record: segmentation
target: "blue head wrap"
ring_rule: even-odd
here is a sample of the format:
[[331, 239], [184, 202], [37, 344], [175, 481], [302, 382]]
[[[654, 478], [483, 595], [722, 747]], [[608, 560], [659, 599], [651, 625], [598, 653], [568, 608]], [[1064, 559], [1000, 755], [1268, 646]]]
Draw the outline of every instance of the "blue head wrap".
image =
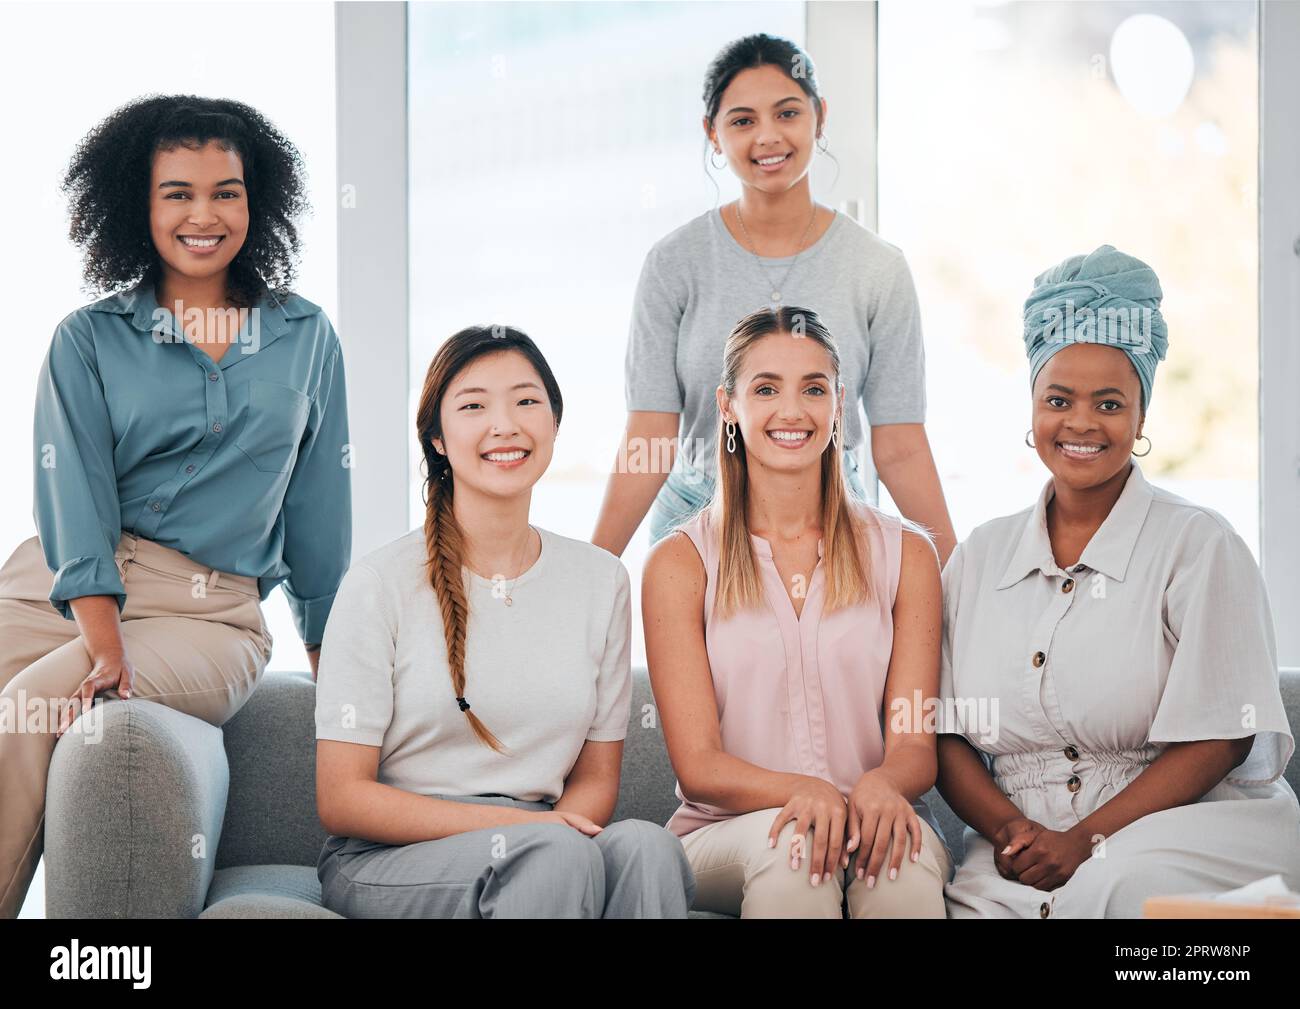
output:
[[1086, 256], [1076, 254], [1038, 276], [1024, 307], [1024, 341], [1030, 364], [1032, 385], [1046, 362], [1056, 353], [1072, 343], [1094, 343], [1113, 346], [1125, 352], [1133, 364], [1141, 385], [1143, 412], [1149, 403], [1157, 364], [1166, 357], [1167, 327], [1159, 309], [1162, 293], [1157, 275], [1144, 263], [1105, 244]]

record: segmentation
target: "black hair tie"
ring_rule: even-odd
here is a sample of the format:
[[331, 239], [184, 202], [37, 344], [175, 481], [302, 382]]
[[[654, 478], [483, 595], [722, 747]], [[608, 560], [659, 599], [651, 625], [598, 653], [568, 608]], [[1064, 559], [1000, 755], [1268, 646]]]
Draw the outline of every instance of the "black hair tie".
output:
[[461, 711], [463, 712], [469, 710], [471, 706], [462, 695], [456, 698]]

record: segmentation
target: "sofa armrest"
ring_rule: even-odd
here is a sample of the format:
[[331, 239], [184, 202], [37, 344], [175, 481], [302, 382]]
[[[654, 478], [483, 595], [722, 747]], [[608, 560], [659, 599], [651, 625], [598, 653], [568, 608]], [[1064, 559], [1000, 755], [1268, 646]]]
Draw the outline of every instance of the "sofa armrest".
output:
[[46, 917], [50, 918], [198, 917], [212, 880], [229, 784], [229, 772], [220, 728], [149, 700], [108, 700], [102, 707], [101, 732], [67, 732], [55, 747], [47, 781], [45, 832]]

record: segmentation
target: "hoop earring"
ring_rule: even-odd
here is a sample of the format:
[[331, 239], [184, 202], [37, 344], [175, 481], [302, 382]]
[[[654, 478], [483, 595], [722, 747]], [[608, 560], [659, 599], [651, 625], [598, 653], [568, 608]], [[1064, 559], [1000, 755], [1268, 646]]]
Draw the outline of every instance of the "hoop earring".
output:
[[832, 439], [835, 446], [839, 450], [842, 446], [842, 428], [838, 420], [833, 424]]
[[1141, 453], [1132, 452], [1131, 454], [1139, 458], [1149, 455], [1153, 446], [1150, 439], [1147, 436], [1143, 435], [1135, 440], [1146, 440], [1149, 446], [1145, 452]]
[[736, 428], [734, 422], [728, 421], [726, 425], [727, 441], [726, 446], [728, 452], [734, 454], [736, 447], [735, 436]]
[[727, 162], [724, 158], [724, 164], [719, 167], [714, 160], [714, 154], [721, 153], [712, 149], [710, 150], [709, 159], [710, 163], [715, 170], [721, 170], [727, 168]]
[[1030, 440], [1032, 433], [1032, 428], [1026, 432], [1025, 439], [1025, 444], [1032, 449], [1036, 449], [1036, 444]]
[[827, 153], [827, 141], [825, 135], [821, 134], [815, 142], [815, 146], [818, 151], [823, 154]]

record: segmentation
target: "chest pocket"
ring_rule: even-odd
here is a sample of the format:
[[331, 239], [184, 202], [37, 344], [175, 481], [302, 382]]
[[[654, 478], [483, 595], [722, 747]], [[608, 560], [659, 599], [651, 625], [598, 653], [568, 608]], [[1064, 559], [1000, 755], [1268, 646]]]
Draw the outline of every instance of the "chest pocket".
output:
[[309, 399], [294, 388], [254, 378], [247, 385], [247, 406], [242, 430], [236, 442], [237, 447], [247, 456], [255, 468], [263, 472], [282, 473], [289, 470], [296, 459], [298, 446], [306, 427], [310, 405]]

